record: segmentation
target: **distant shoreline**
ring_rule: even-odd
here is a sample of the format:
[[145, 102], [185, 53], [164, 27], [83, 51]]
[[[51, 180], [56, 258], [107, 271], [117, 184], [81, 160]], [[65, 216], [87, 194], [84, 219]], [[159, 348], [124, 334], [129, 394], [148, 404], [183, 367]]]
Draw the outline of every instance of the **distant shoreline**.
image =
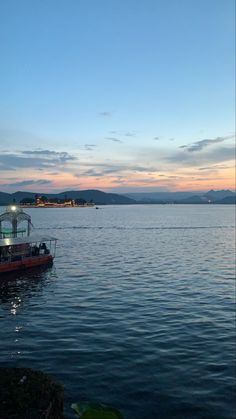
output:
[[95, 204], [79, 205], [67, 205], [59, 204], [57, 205], [44, 205], [46, 206], [40, 205], [19, 205], [21, 209], [22, 208], [33, 208], [42, 209], [59, 208], [91, 208], [95, 207]]
[[[213, 203], [215, 202], [207, 203], [193, 203], [171, 202], [161, 203], [155, 202], [137, 202], [133, 203], [123, 204], [116, 203], [110, 204], [112, 203], [106, 204], [108, 203], [102, 203], [91, 205], [76, 205], [72, 206], [64, 205], [66, 206], [60, 205], [41, 206], [33, 205], [18, 205], [22, 208], [34, 208], [39, 209], [66, 208], [95, 208], [99, 206], [124, 206], [143, 205], [157, 205], [161, 206], [166, 205], [170, 206], [171, 205], [197, 205], [195, 206], [201, 205], [205, 205], [203, 206], [210, 205], [208, 206], [217, 205], [236, 205], [236, 202], [226, 203]], [[0, 204], [0, 206], [8, 206], [9, 204], [3, 205], [5, 204]]]
[[149, 193], [145, 192], [135, 193], [131, 193], [123, 195], [113, 193], [109, 193], [98, 190], [94, 190], [66, 191], [55, 194], [51, 193], [48, 194], [44, 193], [41, 194], [32, 192], [20, 191], [10, 194], [0, 192], [0, 199], [1, 205], [10, 205], [12, 204], [21, 205], [26, 208], [45, 207], [57, 208], [64, 207], [89, 207], [99, 205], [125, 205], [148, 204], [154, 205], [187, 204], [192, 204], [196, 205], [203, 204], [224, 204], [231, 205], [236, 203], [236, 195], [234, 191], [224, 189], [218, 191], [212, 190], [205, 192], [198, 193], [189, 191], [183, 192], [153, 192]]

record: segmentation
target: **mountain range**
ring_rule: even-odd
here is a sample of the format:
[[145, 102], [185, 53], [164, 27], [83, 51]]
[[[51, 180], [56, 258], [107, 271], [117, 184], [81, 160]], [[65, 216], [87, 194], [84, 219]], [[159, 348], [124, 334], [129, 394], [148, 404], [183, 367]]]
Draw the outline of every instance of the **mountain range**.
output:
[[199, 192], [195, 193], [191, 192], [157, 192], [129, 193], [124, 195], [113, 193], [108, 193], [98, 190], [82, 190], [80, 191], [67, 191], [54, 194], [50, 193], [40, 193], [20, 191], [11, 194], [3, 192], [0, 192], [0, 205], [8, 205], [14, 202], [19, 204], [22, 199], [27, 198], [35, 199], [35, 195], [43, 195], [50, 199], [56, 198], [61, 199], [79, 199], [81, 198], [87, 201], [92, 201], [97, 205], [126, 204], [167, 204], [171, 203], [182, 204], [207, 204], [211, 203], [216, 204], [236, 204], [236, 194], [230, 190], [218, 190], [220, 191], [211, 190], [207, 192]]
[[152, 204], [157, 203], [167, 203], [190, 204], [205, 204], [209, 203], [226, 204], [235, 204], [236, 194], [230, 190], [221, 190], [217, 191], [211, 190], [207, 192], [155, 192], [147, 193], [149, 192], [137, 193], [130, 193], [125, 195], [130, 198], [135, 200], [140, 203], [148, 203]]
[[131, 204], [136, 203], [136, 201], [126, 196], [121, 195], [113, 193], [106, 193], [102, 191], [98, 190], [84, 190], [80, 191], [67, 191], [54, 194], [42, 192], [42, 193], [29, 192], [19, 191], [11, 194], [0, 192], [0, 205], [7, 205], [13, 203], [20, 203], [21, 199], [28, 198], [34, 199], [36, 195], [45, 196], [49, 199], [53, 199], [53, 198], [69, 200], [70, 199], [76, 200], [77, 199], [83, 199], [88, 202], [91, 201], [98, 205], [117, 204]]

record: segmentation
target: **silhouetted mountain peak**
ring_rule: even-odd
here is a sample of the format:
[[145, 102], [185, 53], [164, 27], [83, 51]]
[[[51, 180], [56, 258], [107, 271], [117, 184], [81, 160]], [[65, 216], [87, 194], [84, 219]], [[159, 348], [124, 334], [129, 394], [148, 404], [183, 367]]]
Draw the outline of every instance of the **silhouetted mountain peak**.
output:
[[234, 196], [234, 193], [230, 190], [220, 190], [214, 191], [216, 190], [209, 190], [204, 196], [211, 200], [220, 200], [225, 198], [229, 196]]

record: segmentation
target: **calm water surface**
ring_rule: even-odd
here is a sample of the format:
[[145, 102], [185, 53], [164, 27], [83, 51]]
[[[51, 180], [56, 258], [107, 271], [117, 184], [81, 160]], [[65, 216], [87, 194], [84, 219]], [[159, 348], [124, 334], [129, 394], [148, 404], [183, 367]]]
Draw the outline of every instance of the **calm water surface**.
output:
[[170, 205], [139, 205], [133, 206], [111, 206], [96, 208], [52, 209], [29, 209], [37, 233], [54, 235], [59, 238], [57, 256], [53, 268], [41, 272], [17, 275], [0, 283], [0, 318], [1, 322], [0, 341], [1, 348], [0, 359], [1, 365], [38, 368], [50, 373], [65, 385], [66, 418], [74, 417], [70, 407], [71, 402], [86, 400], [95, 400], [110, 404], [120, 409], [126, 419], [234, 419], [236, 415], [235, 397], [235, 330], [234, 309], [235, 287], [235, 244], [234, 229], [235, 206]]

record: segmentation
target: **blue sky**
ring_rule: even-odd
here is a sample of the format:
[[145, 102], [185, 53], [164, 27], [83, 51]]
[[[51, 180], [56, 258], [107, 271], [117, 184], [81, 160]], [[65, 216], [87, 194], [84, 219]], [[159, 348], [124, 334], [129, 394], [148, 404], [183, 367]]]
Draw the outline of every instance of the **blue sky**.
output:
[[117, 191], [205, 189], [227, 187], [234, 187], [234, 167], [235, 121], [234, 111], [235, 95], [235, 17], [233, 0], [29, 0], [0, 1], [1, 66], [0, 71], [0, 167], [1, 177], [0, 190], [5, 191], [45, 189], [49, 191], [57, 190], [94, 188]]

